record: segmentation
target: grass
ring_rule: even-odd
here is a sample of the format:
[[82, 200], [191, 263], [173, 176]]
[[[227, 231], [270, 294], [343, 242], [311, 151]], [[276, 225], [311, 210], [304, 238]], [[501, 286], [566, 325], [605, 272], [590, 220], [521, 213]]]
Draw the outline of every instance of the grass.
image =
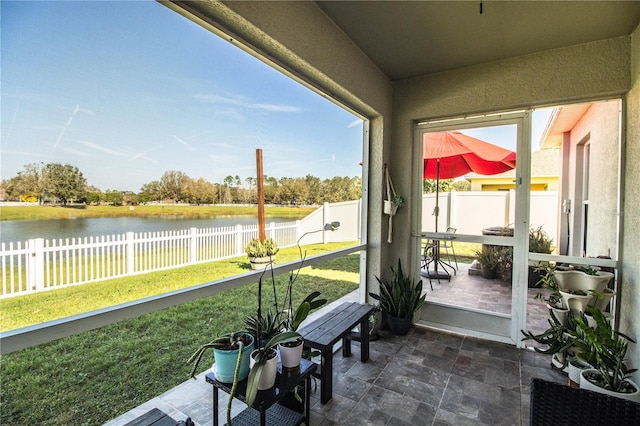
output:
[[[126, 217], [148, 217], [167, 216], [189, 218], [210, 218], [219, 216], [244, 215], [257, 215], [257, 206], [213, 205], [202, 206], [182, 205], [141, 205], [132, 207], [126, 206], [83, 206], [5, 206], [0, 209], [0, 220], [33, 220], [56, 219], [83, 218]], [[317, 209], [312, 207], [277, 207], [265, 206], [265, 216], [296, 219], [300, 219]]]
[[[0, 361], [0, 374], [2, 381], [0, 424], [87, 425], [101, 424], [174, 387], [188, 378], [190, 367], [185, 361], [199, 345], [223, 333], [243, 329], [243, 319], [256, 310], [257, 282], [195, 301], [3, 356]], [[85, 285], [43, 294], [3, 300], [0, 305], [3, 323], [16, 314], [21, 320], [12, 320], [19, 326], [32, 322], [30, 316], [35, 312], [43, 318], [59, 317], [153, 294], [208, 281], [246, 271], [249, 266], [244, 258], [231, 260]], [[356, 289], [359, 282], [359, 254], [353, 254], [302, 269], [294, 288], [294, 300], [299, 301], [312, 290], [321, 291], [323, 297], [333, 301]], [[348, 245], [343, 243], [307, 246], [309, 256]], [[299, 258], [297, 248], [282, 249], [277, 258], [283, 262]], [[287, 276], [276, 277], [278, 294], [282, 295], [287, 282]], [[201, 363], [202, 371], [213, 360]], [[32, 313], [18, 315], [19, 310]]]

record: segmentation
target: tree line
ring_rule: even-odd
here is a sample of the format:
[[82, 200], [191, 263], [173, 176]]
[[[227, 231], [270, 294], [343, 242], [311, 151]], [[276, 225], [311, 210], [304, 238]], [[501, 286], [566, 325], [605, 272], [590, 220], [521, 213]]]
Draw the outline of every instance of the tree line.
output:
[[[119, 205], [158, 202], [184, 203], [197, 205], [208, 204], [257, 204], [257, 191], [256, 178], [248, 177], [244, 181], [238, 176], [228, 176], [220, 183], [213, 183], [201, 178], [195, 179], [180, 171], [166, 171], [159, 180], [144, 184], [139, 193], [109, 189], [104, 192], [97, 188], [88, 184], [81, 171], [76, 167], [68, 164], [50, 163], [32, 163], [24, 166], [24, 169], [11, 179], [3, 180], [0, 185], [0, 198], [6, 201], [14, 201], [63, 204], [74, 203]], [[336, 177], [322, 180], [314, 176], [308, 175], [304, 177], [290, 178], [286, 177], [280, 178], [264, 176], [264, 196], [266, 204], [294, 205], [317, 205], [326, 202], [338, 202], [359, 199], [362, 194], [362, 182], [360, 177]]]

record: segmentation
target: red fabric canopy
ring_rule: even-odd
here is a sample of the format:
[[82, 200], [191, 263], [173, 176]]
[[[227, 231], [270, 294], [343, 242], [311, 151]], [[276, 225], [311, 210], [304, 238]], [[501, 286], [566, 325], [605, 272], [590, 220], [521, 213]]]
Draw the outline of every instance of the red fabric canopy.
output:
[[[514, 152], [455, 131], [449, 132], [425, 133], [423, 142], [424, 178], [429, 179], [449, 179], [461, 176], [473, 172], [484, 175], [491, 175], [501, 173], [515, 168], [516, 156]], [[439, 176], [437, 176], [438, 169], [437, 164], [440, 159]]]

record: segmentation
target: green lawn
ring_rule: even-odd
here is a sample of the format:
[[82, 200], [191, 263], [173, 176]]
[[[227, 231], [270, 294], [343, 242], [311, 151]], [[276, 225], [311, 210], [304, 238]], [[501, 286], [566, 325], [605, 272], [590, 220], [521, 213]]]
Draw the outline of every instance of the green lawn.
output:
[[[185, 304], [3, 356], [0, 361], [0, 374], [2, 381], [0, 424], [97, 425], [109, 420], [174, 387], [189, 377], [189, 366], [184, 362], [199, 345], [220, 334], [242, 328], [244, 318], [256, 310], [257, 282]], [[9, 329], [143, 297], [248, 271], [247, 259], [238, 258], [225, 261], [78, 286], [37, 295], [1, 300], [2, 329]], [[317, 290], [322, 292], [323, 297], [333, 301], [356, 289], [359, 282], [359, 253], [303, 268], [294, 288], [294, 300], [299, 300], [310, 291]], [[350, 245], [345, 243], [307, 246], [308, 256]], [[297, 248], [282, 249], [277, 258], [282, 262], [299, 258]], [[283, 295], [288, 276], [277, 277], [278, 294]], [[212, 359], [200, 365], [203, 371]]]

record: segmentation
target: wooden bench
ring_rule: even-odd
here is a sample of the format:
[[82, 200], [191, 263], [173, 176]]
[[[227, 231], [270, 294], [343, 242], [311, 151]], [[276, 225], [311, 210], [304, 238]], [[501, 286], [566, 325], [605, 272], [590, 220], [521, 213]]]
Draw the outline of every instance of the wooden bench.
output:
[[[352, 302], [342, 304], [321, 316], [321, 317], [302, 327], [297, 331], [304, 336], [304, 347], [320, 350], [321, 360], [320, 372], [313, 375], [320, 378], [321, 384], [321, 403], [324, 404], [332, 398], [332, 383], [333, 369], [332, 365], [333, 355], [333, 346], [342, 338], [342, 355], [346, 357], [351, 356], [351, 341], [357, 334], [361, 343], [361, 362], [367, 362], [369, 358], [369, 318], [375, 310], [374, 306]], [[360, 333], [352, 333], [352, 330], [359, 324]]]

